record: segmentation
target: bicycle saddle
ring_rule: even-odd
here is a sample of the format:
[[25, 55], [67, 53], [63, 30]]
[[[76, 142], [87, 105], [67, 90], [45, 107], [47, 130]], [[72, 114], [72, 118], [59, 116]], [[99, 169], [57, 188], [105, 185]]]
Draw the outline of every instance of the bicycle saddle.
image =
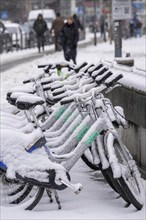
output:
[[19, 96], [17, 100], [16, 99], [16, 104], [17, 108], [21, 109], [22, 110], [27, 110], [31, 108], [37, 106], [35, 105], [40, 105], [44, 104], [45, 101], [40, 97], [33, 95], [22, 95], [24, 96]]

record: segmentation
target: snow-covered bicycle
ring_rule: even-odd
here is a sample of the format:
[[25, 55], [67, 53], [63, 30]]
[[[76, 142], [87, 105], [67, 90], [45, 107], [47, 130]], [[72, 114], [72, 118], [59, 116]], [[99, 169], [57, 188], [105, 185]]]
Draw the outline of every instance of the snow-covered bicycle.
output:
[[[74, 133], [74, 138], [78, 140], [75, 145], [68, 145], [67, 149], [65, 147], [53, 149], [55, 153], [51, 153], [51, 148], [49, 149], [42, 137], [41, 142], [41, 146], [45, 145], [45, 149], [48, 154], [50, 159], [56, 162], [63, 163], [63, 166], [68, 173], [72, 167], [81, 156], [90, 148], [90, 154], [93, 158], [93, 165], [101, 169], [104, 175], [112, 185], [112, 186], [128, 203], [132, 203], [137, 209], [141, 209], [143, 204], [142, 197], [142, 186], [139, 172], [131, 156], [121, 141], [110, 117], [107, 106], [112, 106], [110, 101], [98, 94], [101, 92], [108, 86], [112, 85], [114, 81], [109, 84], [102, 85], [98, 88], [90, 89], [89, 92], [79, 93], [79, 94], [75, 92], [71, 93], [66, 93], [62, 96], [71, 95], [67, 98], [65, 98], [60, 102], [63, 104], [64, 110], [58, 114], [60, 119], [61, 115], [66, 112], [69, 107], [69, 103], [74, 101], [84, 106], [89, 110], [88, 113], [90, 113], [90, 109], [93, 110], [92, 114], [90, 116], [86, 116], [82, 123], [82, 126], [78, 126]], [[36, 179], [26, 175], [17, 174], [17, 178], [22, 181], [22, 184], [18, 189], [27, 183], [29, 187], [33, 185], [34, 186], [39, 186], [39, 190], [38, 197], [32, 204], [28, 209], [31, 209], [40, 199], [43, 192], [44, 188], [48, 188], [49, 190], [56, 187], [56, 189], [63, 189], [67, 186], [71, 187], [75, 192], [79, 192], [82, 187], [81, 184], [73, 185], [69, 182], [69, 178], [68, 174], [64, 171], [66, 178], [61, 178], [59, 175], [56, 179], [56, 168], [55, 171], [51, 171], [49, 174], [51, 180], [51, 184], [47, 186], [43, 181], [36, 181]], [[42, 104], [43, 100], [35, 97], [34, 99], [29, 96], [24, 97], [20, 96], [16, 102], [18, 107], [22, 108], [27, 106], [27, 108], [32, 106], [36, 104]], [[85, 99], [90, 98], [94, 100], [92, 104]], [[120, 122], [117, 117], [115, 121], [117, 125], [121, 123]], [[51, 116], [55, 123], [55, 120], [52, 115], [57, 113], [52, 112]], [[32, 144], [28, 151], [33, 149], [34, 145]], [[99, 95], [98, 98], [94, 98], [94, 94]], [[119, 78], [115, 79], [115, 83], [116, 82]], [[81, 92], [81, 89], [76, 91]], [[87, 160], [90, 157], [86, 156]], [[41, 153], [43, 153], [42, 148], [41, 149]], [[29, 103], [29, 99], [31, 100]], [[59, 153], [60, 155], [56, 155]], [[91, 162], [92, 165], [92, 159]]]

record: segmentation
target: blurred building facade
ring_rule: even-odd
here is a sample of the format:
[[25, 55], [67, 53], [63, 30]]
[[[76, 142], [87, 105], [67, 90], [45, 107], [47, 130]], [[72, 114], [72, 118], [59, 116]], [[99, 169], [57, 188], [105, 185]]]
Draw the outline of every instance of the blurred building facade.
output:
[[[86, 20], [87, 22], [93, 18], [95, 14], [94, 15], [95, 11], [94, 7], [96, 4], [96, 16], [99, 17], [102, 15], [110, 16], [109, 15], [111, 12], [111, 4], [112, 0], [1, 0], [0, 3], [0, 19], [5, 20], [11, 20], [17, 22], [22, 22], [27, 20], [29, 11], [33, 9], [50, 8], [54, 9], [56, 13], [57, 12], [60, 12], [63, 17], [65, 18], [69, 15], [76, 13], [80, 17], [86, 16]], [[133, 9], [138, 13], [145, 14], [144, 10], [146, 6], [146, 4], [145, 0], [132, 0], [133, 4], [135, 8]]]
[[5, 20], [9, 20], [17, 22], [26, 21], [28, 17], [29, 11], [35, 9], [50, 8], [55, 10], [55, 12], [61, 12], [64, 18], [65, 17], [71, 14], [71, 6], [72, 1], [66, 0], [1, 0], [0, 5], [0, 19]]

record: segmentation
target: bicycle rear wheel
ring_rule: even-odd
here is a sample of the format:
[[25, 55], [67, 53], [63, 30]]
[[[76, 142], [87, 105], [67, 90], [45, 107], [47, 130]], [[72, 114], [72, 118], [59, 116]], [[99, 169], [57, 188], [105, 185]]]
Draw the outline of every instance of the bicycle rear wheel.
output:
[[118, 181], [121, 186], [127, 197], [134, 206], [139, 210], [141, 210], [143, 206], [144, 200], [143, 195], [144, 197], [144, 189], [141, 177], [135, 162], [132, 157], [131, 155], [125, 146], [120, 144], [116, 137], [115, 137], [110, 133], [107, 138], [107, 147], [108, 149], [108, 144], [111, 144], [113, 147], [121, 169], [121, 176], [122, 177], [118, 178]]

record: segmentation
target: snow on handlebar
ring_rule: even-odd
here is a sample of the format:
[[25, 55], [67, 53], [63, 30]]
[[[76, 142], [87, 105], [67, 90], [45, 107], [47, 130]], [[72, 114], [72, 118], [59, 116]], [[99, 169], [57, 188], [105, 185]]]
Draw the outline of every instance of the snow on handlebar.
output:
[[80, 98], [82, 98], [80, 99], [89, 98], [91, 96], [97, 95], [97, 94], [102, 92], [104, 90], [110, 88], [108, 87], [112, 87], [114, 88], [115, 83], [121, 79], [122, 77], [123, 79], [123, 75], [121, 74], [117, 76], [110, 81], [109, 82], [105, 82], [105, 83], [97, 87], [91, 88], [89, 91], [82, 94], [80, 93], [75, 93], [69, 97], [64, 97], [60, 102], [61, 105], [67, 104], [72, 102]]

